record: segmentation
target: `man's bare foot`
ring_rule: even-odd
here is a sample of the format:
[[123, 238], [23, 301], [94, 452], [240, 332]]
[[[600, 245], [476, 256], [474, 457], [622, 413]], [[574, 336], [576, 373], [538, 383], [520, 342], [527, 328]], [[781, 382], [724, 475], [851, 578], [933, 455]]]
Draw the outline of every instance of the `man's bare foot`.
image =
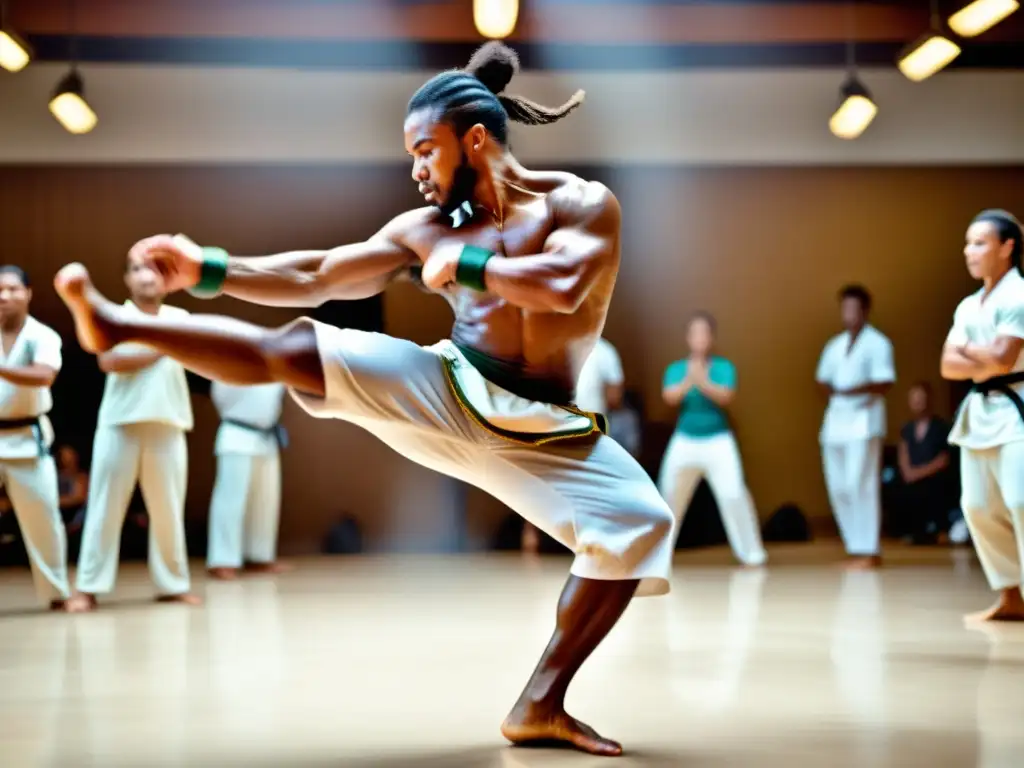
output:
[[1018, 588], [1003, 590], [995, 605], [985, 610], [965, 615], [963, 620], [969, 624], [994, 621], [1013, 622], [1024, 621], [1024, 601]]
[[111, 320], [117, 307], [98, 292], [92, 284], [87, 270], [83, 265], [76, 263], [65, 266], [59, 271], [54, 279], [54, 286], [59, 296], [69, 308], [75, 322], [77, 339], [86, 352], [95, 354], [109, 350], [115, 343], [113, 336]]
[[84, 613], [94, 611], [97, 607], [97, 601], [95, 595], [80, 592], [75, 594], [64, 603], [64, 610], [69, 613]]
[[536, 715], [518, 707], [506, 719], [501, 728], [502, 733], [509, 741], [518, 746], [535, 746], [570, 747], [595, 755], [606, 756], [619, 756], [624, 752], [620, 743], [602, 737], [590, 727], [576, 720], [563, 711], [547, 715]]
[[238, 579], [238, 569], [226, 567], [215, 567], [207, 569], [209, 574], [214, 579], [227, 581]]
[[202, 605], [203, 602], [201, 598], [190, 593], [173, 595], [159, 595], [155, 598], [156, 602], [163, 603], [178, 603], [195, 606]]
[[249, 562], [244, 565], [244, 570], [251, 573], [272, 574], [278, 574], [287, 572], [293, 570], [293, 566], [287, 563], [279, 561], [274, 561], [265, 563]]

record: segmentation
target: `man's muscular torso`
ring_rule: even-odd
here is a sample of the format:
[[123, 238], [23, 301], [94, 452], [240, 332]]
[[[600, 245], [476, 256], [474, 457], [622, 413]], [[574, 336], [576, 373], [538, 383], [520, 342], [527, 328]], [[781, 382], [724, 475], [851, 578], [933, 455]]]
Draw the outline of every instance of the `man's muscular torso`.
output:
[[[618, 270], [619, 242], [616, 232], [614, 254], [577, 310], [571, 314], [526, 311], [497, 296], [451, 285], [444, 294], [454, 312], [453, 341], [500, 360], [520, 366], [525, 376], [559, 382], [574, 390], [579, 373], [603, 329]], [[486, 211], [477, 207], [471, 220], [454, 229], [449, 218], [433, 207], [421, 208], [399, 217], [396, 239], [421, 261], [426, 262], [436, 247], [450, 242], [479, 246], [507, 258], [539, 254], [557, 243], [547, 243], [552, 233], [583, 217], [588, 206], [604, 205], [610, 193], [602, 185], [560, 172], [534, 172], [524, 186], [528, 193], [512, 190], [502, 226]]]

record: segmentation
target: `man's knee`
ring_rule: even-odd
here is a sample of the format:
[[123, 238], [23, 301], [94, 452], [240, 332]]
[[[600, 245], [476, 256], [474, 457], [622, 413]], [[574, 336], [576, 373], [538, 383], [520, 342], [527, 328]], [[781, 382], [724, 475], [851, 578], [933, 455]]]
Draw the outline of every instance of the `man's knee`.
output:
[[268, 331], [260, 341], [261, 352], [266, 363], [271, 380], [282, 383], [305, 394], [320, 397], [325, 396], [324, 374], [317, 343], [316, 331], [312, 322], [303, 318], [278, 328]]

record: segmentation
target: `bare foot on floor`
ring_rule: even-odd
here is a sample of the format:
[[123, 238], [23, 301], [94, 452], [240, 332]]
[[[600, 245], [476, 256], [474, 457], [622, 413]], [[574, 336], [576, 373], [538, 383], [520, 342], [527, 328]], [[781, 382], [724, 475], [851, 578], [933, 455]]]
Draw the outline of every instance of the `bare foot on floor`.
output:
[[54, 286], [59, 296], [69, 308], [75, 322], [77, 339], [86, 352], [95, 354], [109, 350], [114, 344], [111, 321], [118, 307], [101, 295], [92, 284], [87, 270], [83, 265], [75, 263], [64, 267], [59, 271], [54, 279]]
[[238, 579], [238, 572], [237, 568], [221, 567], [208, 568], [208, 572], [211, 578], [227, 581]]
[[849, 570], [858, 571], [873, 570], [881, 567], [882, 561], [880, 556], [865, 556], [855, 557], [848, 561], [844, 566]]
[[94, 611], [97, 607], [97, 601], [95, 596], [87, 593], [76, 593], [64, 603], [64, 610], [69, 613], [84, 613]]
[[50, 611], [59, 612], [65, 612], [66, 600], [64, 599], [55, 599], [50, 601], [49, 608]]
[[156, 602], [161, 603], [179, 603], [194, 606], [202, 605], [203, 602], [201, 598], [189, 593], [174, 595], [160, 595], [155, 598]]
[[1002, 598], [993, 606], [985, 610], [965, 615], [964, 619], [965, 623], [972, 624], [987, 622], [1024, 622], [1024, 602], [1019, 598], [1015, 600]]
[[624, 752], [620, 743], [602, 737], [590, 727], [576, 720], [564, 712], [541, 716], [535, 716], [517, 709], [503, 723], [501, 729], [506, 739], [518, 746], [534, 746], [571, 747], [591, 754], [603, 756], [619, 756]]

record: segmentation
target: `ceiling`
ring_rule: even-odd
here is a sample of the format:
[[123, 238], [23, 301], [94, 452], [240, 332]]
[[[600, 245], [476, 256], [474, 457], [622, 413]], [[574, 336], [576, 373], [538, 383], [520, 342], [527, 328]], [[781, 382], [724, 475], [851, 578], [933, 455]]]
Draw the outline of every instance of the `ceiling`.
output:
[[[461, 66], [481, 39], [473, 27], [471, 0], [76, 0], [7, 0], [7, 23], [30, 42], [38, 60], [61, 61], [70, 58], [70, 31], [78, 32], [77, 58], [90, 62], [150, 63], [374, 69]], [[844, 62], [851, 31], [857, 40], [856, 57], [860, 65], [893, 65], [900, 50], [928, 29], [929, 0], [863, 0], [854, 4], [837, 0], [706, 0], [699, 2], [672, 0], [522, 0], [517, 30], [511, 39], [527, 68], [630, 70], [639, 68], [839, 66]], [[984, 35], [962, 43], [963, 52], [954, 67], [1024, 69], [1024, 9]], [[944, 18], [965, 4], [967, 0], [939, 0]]]

